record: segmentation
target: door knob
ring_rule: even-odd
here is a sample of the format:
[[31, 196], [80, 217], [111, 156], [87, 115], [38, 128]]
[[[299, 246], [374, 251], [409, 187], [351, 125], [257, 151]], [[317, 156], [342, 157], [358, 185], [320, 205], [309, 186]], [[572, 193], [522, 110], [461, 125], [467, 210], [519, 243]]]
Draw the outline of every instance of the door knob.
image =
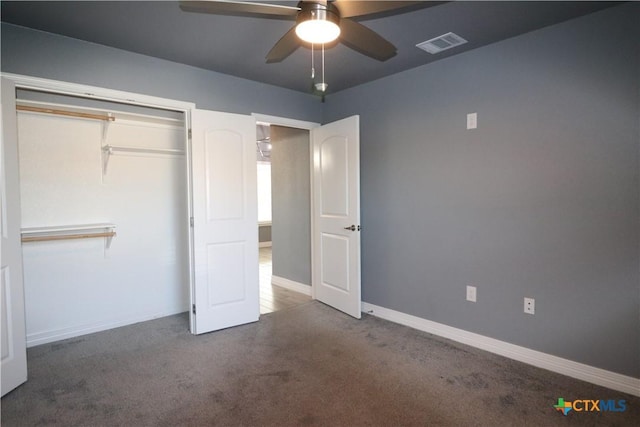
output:
[[361, 230], [361, 226], [352, 225], [348, 227], [344, 227], [344, 229], [354, 231], [358, 230], [359, 231]]

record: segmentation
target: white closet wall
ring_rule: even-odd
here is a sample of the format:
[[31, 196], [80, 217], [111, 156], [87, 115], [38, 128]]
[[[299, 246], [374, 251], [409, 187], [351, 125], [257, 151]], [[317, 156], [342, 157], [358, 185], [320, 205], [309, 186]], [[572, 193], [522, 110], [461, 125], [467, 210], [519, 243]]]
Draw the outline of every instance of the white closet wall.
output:
[[20, 111], [18, 115], [22, 217], [22, 228], [80, 224], [113, 223], [117, 234], [107, 248], [107, 238], [101, 238], [23, 243], [27, 341], [30, 346], [135, 322], [186, 311], [189, 304], [188, 273], [186, 167], [184, 154], [156, 154], [142, 151], [130, 153], [116, 152], [109, 156], [105, 174], [102, 145], [184, 150], [184, 130], [179, 120], [159, 120], [123, 114], [107, 125], [106, 140], [103, 140], [105, 121]]

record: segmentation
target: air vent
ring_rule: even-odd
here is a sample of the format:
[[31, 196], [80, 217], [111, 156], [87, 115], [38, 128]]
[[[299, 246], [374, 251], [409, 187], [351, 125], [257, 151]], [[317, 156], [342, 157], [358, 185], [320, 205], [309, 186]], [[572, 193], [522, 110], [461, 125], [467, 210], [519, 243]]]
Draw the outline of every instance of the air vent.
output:
[[454, 33], [450, 32], [445, 34], [426, 41], [418, 44], [415, 46], [426, 51], [432, 54], [435, 54], [454, 47], [467, 43], [467, 40]]

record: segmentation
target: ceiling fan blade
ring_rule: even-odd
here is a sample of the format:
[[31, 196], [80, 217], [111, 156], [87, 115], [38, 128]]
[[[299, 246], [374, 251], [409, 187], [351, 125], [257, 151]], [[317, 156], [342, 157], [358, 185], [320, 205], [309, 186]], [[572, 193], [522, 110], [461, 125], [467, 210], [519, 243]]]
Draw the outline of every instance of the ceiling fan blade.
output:
[[348, 47], [357, 51], [365, 55], [380, 61], [385, 61], [396, 55], [397, 52], [395, 46], [375, 32], [361, 24], [350, 19], [343, 19], [340, 22], [341, 33], [340, 36], [340, 41]]
[[208, 1], [180, 1], [180, 7], [183, 11], [190, 12], [229, 15], [251, 16], [280, 18], [295, 18], [301, 8], [263, 3], [237, 1], [217, 0], [210, 0]]
[[392, 12], [396, 10], [400, 13], [400, 9], [412, 6], [428, 7], [430, 3], [440, 3], [442, 2], [419, 1], [367, 1], [337, 0], [333, 3], [339, 11], [342, 18], [357, 17], [387, 12]]
[[300, 42], [295, 32], [295, 25], [275, 44], [269, 52], [266, 57], [266, 63], [275, 63], [280, 62], [286, 58], [290, 55], [300, 46]]

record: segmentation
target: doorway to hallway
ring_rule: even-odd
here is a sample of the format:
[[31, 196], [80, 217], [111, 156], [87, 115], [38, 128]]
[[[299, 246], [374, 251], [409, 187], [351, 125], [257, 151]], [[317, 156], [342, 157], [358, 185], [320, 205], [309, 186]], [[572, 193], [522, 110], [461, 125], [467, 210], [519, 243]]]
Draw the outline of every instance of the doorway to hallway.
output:
[[264, 247], [259, 249], [259, 269], [260, 291], [260, 315], [293, 307], [311, 301], [311, 297], [302, 293], [290, 290], [283, 287], [272, 284], [272, 247]]
[[259, 267], [261, 302], [261, 314], [287, 308], [310, 300], [311, 291], [310, 220], [310, 206], [309, 131], [277, 126], [262, 122], [257, 124], [256, 143], [257, 156], [259, 241], [260, 250]]

